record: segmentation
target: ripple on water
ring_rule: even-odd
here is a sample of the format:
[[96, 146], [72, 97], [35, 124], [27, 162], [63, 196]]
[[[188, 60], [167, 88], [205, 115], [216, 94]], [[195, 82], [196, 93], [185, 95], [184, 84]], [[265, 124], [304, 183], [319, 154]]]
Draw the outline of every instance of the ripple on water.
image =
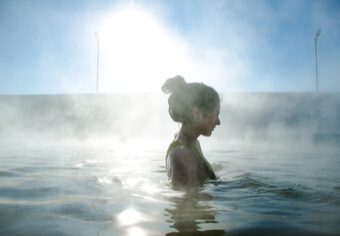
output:
[[15, 177], [19, 175], [19, 174], [16, 173], [11, 171], [0, 171], [0, 177]]

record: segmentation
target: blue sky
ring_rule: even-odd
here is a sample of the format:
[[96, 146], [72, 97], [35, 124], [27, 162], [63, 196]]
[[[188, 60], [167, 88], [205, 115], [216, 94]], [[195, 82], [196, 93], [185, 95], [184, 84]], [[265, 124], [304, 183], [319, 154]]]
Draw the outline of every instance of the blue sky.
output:
[[101, 0], [94, 1], [86, 0], [71, 1], [67, 0], [0, 0], [0, 95], [15, 94], [34, 94], [95, 93], [97, 76], [97, 39], [94, 35], [94, 31], [99, 31], [100, 37], [99, 66], [99, 93], [132, 92], [159, 92], [164, 80], [178, 74], [183, 76], [189, 81], [198, 81], [211, 85], [221, 92], [312, 92], [316, 91], [314, 40], [316, 28], [323, 29], [318, 41], [319, 92], [340, 92], [340, 1], [336, 0], [266, 0], [171, 0], [131, 0], [127, 1]]

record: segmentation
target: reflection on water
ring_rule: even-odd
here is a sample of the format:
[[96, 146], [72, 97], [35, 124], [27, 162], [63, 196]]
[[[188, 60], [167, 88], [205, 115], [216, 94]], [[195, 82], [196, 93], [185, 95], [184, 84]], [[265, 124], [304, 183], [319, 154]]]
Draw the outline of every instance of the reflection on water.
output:
[[121, 225], [133, 225], [141, 221], [141, 214], [135, 210], [131, 208], [132, 209], [129, 209], [125, 210], [117, 215], [118, 220]]
[[208, 204], [212, 200], [212, 196], [206, 193], [203, 193], [198, 191], [186, 193], [180, 197], [176, 196], [172, 197], [166, 197], [172, 207], [173, 208], [165, 208], [165, 211], [169, 214], [171, 220], [168, 222], [173, 224], [169, 227], [178, 230], [178, 232], [172, 232], [165, 235], [194, 235], [192, 234], [198, 235], [203, 233], [211, 235], [223, 235], [225, 230], [201, 230], [204, 228], [204, 224], [212, 224], [217, 223], [215, 219], [216, 214], [219, 212]]
[[337, 235], [340, 230], [339, 223], [340, 197], [340, 169], [339, 149], [298, 153], [285, 151], [276, 153], [261, 151], [206, 152], [220, 178], [217, 182], [207, 183], [201, 188], [191, 192], [173, 191], [166, 183], [164, 152], [116, 153], [101, 147], [59, 147], [53, 148], [22, 149], [19, 153], [17, 147], [0, 152], [0, 235], [150, 235], [269, 235], [273, 233], [281, 235]]
[[126, 231], [126, 235], [138, 235], [142, 236], [147, 235], [146, 231], [142, 228], [137, 225], [139, 224], [145, 220], [145, 217], [143, 220], [143, 215], [139, 212], [132, 208], [128, 209], [127, 209], [117, 215], [117, 217], [119, 224], [123, 227], [127, 227], [125, 233]]

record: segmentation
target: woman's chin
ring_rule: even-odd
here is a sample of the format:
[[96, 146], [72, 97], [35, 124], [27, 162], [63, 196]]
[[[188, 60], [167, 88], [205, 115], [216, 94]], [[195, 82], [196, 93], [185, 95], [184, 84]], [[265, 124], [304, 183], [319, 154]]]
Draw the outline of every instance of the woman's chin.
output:
[[201, 135], [208, 137], [210, 137], [212, 135], [212, 131], [204, 133]]

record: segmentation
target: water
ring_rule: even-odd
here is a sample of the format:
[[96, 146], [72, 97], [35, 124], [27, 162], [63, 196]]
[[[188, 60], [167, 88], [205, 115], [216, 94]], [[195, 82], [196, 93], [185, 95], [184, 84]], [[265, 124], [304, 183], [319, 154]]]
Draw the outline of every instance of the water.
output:
[[172, 190], [168, 185], [165, 177], [164, 154], [167, 147], [162, 145], [144, 150], [130, 147], [120, 148], [114, 145], [85, 142], [43, 145], [2, 145], [0, 155], [0, 235], [340, 235], [340, 149], [335, 145], [317, 147], [291, 148], [287, 146], [280, 148], [247, 148], [224, 146], [207, 150], [205, 154], [220, 177], [219, 181], [209, 182], [195, 192], [187, 193]]
[[316, 93], [232, 93], [223, 95], [220, 118], [222, 125], [216, 129], [210, 138], [199, 137], [204, 153], [220, 179], [206, 184], [196, 191], [189, 193], [174, 191], [167, 184], [164, 163], [164, 156], [173, 135], [179, 128], [169, 117], [165, 94], [51, 95], [27, 96], [0, 96], [0, 235], [193, 235], [340, 235], [340, 112], [340, 94]]

